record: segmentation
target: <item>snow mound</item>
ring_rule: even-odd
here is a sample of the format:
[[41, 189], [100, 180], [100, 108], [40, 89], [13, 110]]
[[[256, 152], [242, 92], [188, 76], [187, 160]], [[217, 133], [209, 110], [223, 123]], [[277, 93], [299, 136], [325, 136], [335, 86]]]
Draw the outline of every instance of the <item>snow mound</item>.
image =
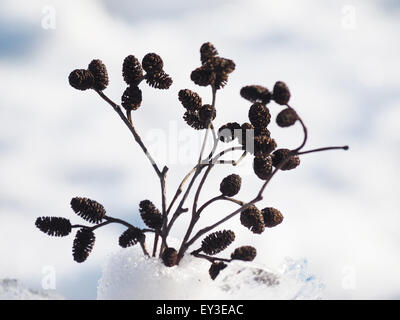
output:
[[321, 299], [324, 286], [317, 278], [308, 274], [306, 260], [298, 260], [286, 259], [279, 270], [272, 271], [264, 266], [253, 263], [238, 261], [231, 262], [219, 275], [215, 281], [211, 280], [208, 273], [210, 263], [203, 259], [199, 259], [189, 255], [184, 257], [179, 265], [170, 268], [166, 267], [156, 258], [145, 258], [139, 247], [131, 247], [112, 254], [104, 265], [102, 276], [98, 284], [97, 299], [129, 299], [136, 300], [145, 299], [154, 300], [158, 299], [163, 300], [174, 299], [178, 300], [193, 299], [228, 299], [232, 300], [239, 299]]
[[52, 293], [48, 293], [36, 291], [28, 288], [23, 284], [19, 281], [15, 279], [10, 279], [0, 279], [0, 300], [60, 300], [64, 298], [58, 294]]

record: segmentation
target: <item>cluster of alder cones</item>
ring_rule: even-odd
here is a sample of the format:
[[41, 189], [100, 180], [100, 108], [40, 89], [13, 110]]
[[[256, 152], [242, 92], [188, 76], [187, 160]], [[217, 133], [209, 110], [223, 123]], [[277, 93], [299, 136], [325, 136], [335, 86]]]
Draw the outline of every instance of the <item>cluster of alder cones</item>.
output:
[[[93, 60], [86, 69], [76, 69], [69, 74], [69, 85], [79, 90], [93, 89], [117, 112], [151, 162], [156, 174], [160, 177], [163, 204], [161, 212], [150, 199], [139, 202], [139, 211], [142, 219], [147, 228], [139, 228], [126, 221], [106, 215], [106, 211], [100, 203], [84, 197], [74, 197], [71, 201], [71, 207], [76, 214], [93, 225], [73, 225], [68, 219], [61, 217], [38, 217], [35, 225], [42, 231], [51, 236], [68, 236], [74, 228], [78, 228], [73, 245], [73, 256], [75, 261], [82, 262], [87, 259], [95, 243], [95, 230], [111, 223], [118, 223], [124, 225], [126, 229], [119, 238], [119, 245], [124, 248], [139, 244], [145, 255], [150, 256], [146, 246], [146, 233], [154, 233], [153, 257], [157, 253], [159, 236], [162, 240], [159, 250], [159, 256], [166, 266], [171, 267], [179, 264], [180, 260], [191, 245], [202, 236], [232, 217], [240, 213], [240, 223], [255, 234], [261, 234], [268, 228], [275, 227], [283, 221], [283, 216], [279, 210], [269, 207], [260, 210], [254, 204], [261, 199], [263, 190], [276, 171], [295, 169], [300, 163], [300, 149], [304, 146], [307, 136], [304, 124], [293, 108], [289, 106], [290, 92], [286, 84], [280, 81], [275, 83], [272, 92], [260, 85], [249, 85], [242, 88], [239, 95], [252, 103], [248, 112], [249, 121], [241, 124], [236, 122], [223, 124], [216, 134], [212, 121], [216, 118], [215, 93], [227, 84], [228, 76], [235, 70], [235, 64], [232, 60], [220, 57], [214, 46], [208, 42], [202, 45], [200, 49], [201, 66], [191, 72], [191, 81], [200, 86], [210, 86], [212, 90], [212, 103], [204, 104], [199, 94], [189, 89], [180, 90], [177, 97], [185, 109], [183, 118], [189, 126], [197, 130], [212, 130], [214, 134], [214, 149], [206, 160], [202, 161], [202, 149], [199, 162], [182, 182], [169, 206], [166, 205], [165, 182], [167, 167], [160, 171], [134, 127], [130, 114], [142, 105], [142, 92], [138, 86], [144, 80], [152, 87], [159, 89], [168, 89], [172, 84], [172, 79], [164, 70], [164, 63], [160, 56], [154, 53], [146, 54], [141, 62], [132, 54], [125, 58], [122, 68], [123, 79], [128, 85], [121, 98], [121, 105], [125, 109], [126, 117], [121, 108], [103, 93], [109, 82], [107, 69], [101, 60]], [[209, 172], [216, 163], [225, 162], [219, 159], [226, 151], [214, 154], [218, 142], [231, 143], [237, 140], [238, 145], [234, 150], [243, 150], [243, 157], [250, 153], [254, 158], [253, 163], [254, 172], [259, 179], [264, 180], [264, 184], [256, 198], [246, 203], [234, 198], [240, 190], [242, 182], [241, 177], [235, 174], [227, 175], [220, 184], [220, 194], [197, 209], [198, 196]], [[199, 248], [190, 253], [196, 257], [208, 260], [211, 264], [209, 271], [210, 277], [214, 280], [223, 269], [233, 260], [252, 261], [256, 255], [256, 249], [251, 246], [242, 246], [235, 249], [229, 258], [219, 258], [215, 256], [227, 248], [236, 238], [232, 230], [219, 230], [204, 237]], [[303, 144], [295, 150], [279, 149], [268, 128], [271, 118], [270, 110], [266, 106], [272, 101], [285, 108], [277, 114], [276, 123], [281, 127], [289, 127], [300, 121], [306, 134]], [[204, 168], [207, 168], [195, 196], [190, 225], [179, 249], [168, 246], [168, 235], [175, 220], [189, 209], [182, 207], [195, 180]], [[208, 205], [217, 200], [227, 200], [238, 204], [240, 208], [221, 220], [206, 228], [200, 230], [190, 239], [191, 233], [202, 212]], [[193, 173], [193, 178], [175, 212], [170, 219], [171, 209], [181, 193], [184, 183]], [[336, 149], [345, 147], [320, 148], [322, 149]], [[312, 150], [303, 153], [315, 152], [320, 150]]]

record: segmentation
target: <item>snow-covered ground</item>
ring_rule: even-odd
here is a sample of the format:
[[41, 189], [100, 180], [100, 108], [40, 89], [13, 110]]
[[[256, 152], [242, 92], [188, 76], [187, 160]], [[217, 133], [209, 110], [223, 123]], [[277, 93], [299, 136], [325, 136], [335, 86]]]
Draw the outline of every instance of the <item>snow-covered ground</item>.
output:
[[0, 300], [60, 300], [64, 298], [62, 296], [54, 292], [46, 292], [33, 290], [29, 288], [25, 285], [16, 279], [0, 279]]
[[102, 276], [98, 284], [97, 299], [175, 299], [179, 300], [192, 299], [238, 299], [242, 300], [251, 299], [322, 299], [324, 286], [320, 280], [308, 273], [306, 260], [296, 261], [288, 258], [278, 270], [270, 270], [265, 266], [253, 263], [238, 261], [231, 262], [228, 267], [221, 271], [215, 281], [211, 280], [208, 273], [210, 262], [187, 255], [178, 266], [167, 268], [156, 258], [145, 258], [139, 247], [132, 247], [125, 250], [121, 250], [111, 255], [104, 267]]

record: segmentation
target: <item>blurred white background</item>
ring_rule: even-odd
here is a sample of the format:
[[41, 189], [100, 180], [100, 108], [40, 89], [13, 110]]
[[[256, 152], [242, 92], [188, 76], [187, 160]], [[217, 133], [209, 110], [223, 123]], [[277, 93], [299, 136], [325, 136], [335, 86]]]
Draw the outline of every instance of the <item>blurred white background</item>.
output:
[[[216, 127], [230, 121], [245, 122], [250, 104], [239, 96], [240, 87], [250, 84], [261, 84], [271, 89], [276, 80], [286, 81], [292, 91], [291, 105], [296, 108], [309, 128], [309, 147], [350, 144], [350, 150], [306, 155], [297, 170], [280, 173], [267, 188], [261, 207], [273, 206], [281, 210], [286, 218], [281, 225], [256, 237], [236, 220], [226, 224], [237, 233], [237, 244], [251, 244], [258, 248], [257, 262], [275, 269], [286, 257], [307, 258], [310, 272], [326, 283], [325, 296], [332, 299], [400, 298], [400, 245], [398, 193], [400, 189], [398, 162], [400, 141], [400, 41], [400, 4], [397, 0], [277, 1], [248, 0], [192, 1], [175, 0], [163, 1], [42, 1], [0, 0], [0, 278], [17, 278], [38, 289], [50, 270], [56, 271], [56, 291], [71, 299], [96, 299], [96, 287], [106, 255], [118, 249], [118, 236], [124, 230], [115, 225], [98, 231], [95, 249], [85, 264], [77, 264], [72, 259], [72, 238], [49, 238], [34, 227], [36, 216], [64, 216], [76, 223], [82, 222], [70, 209], [69, 202], [73, 196], [85, 196], [103, 203], [109, 215], [126, 219], [141, 226], [137, 204], [144, 199], [150, 199], [160, 206], [158, 179], [138, 146], [113, 110], [92, 91], [79, 92], [69, 86], [67, 76], [74, 68], [85, 68], [93, 58], [100, 58], [107, 66], [111, 83], [105, 93], [118, 102], [125, 87], [121, 74], [122, 60], [131, 53], [141, 59], [147, 52], [155, 52], [162, 56], [166, 72], [172, 76], [174, 83], [168, 91], [157, 90], [141, 84], [144, 100], [140, 109], [133, 114], [135, 125], [160, 165], [168, 164], [168, 199], [172, 198], [175, 188], [192, 165], [178, 160], [183, 152], [195, 156], [197, 148], [188, 149], [191, 134], [200, 142], [203, 132], [189, 131], [182, 118], [184, 110], [176, 97], [180, 89], [187, 88], [200, 92], [205, 103], [211, 99], [209, 89], [196, 87], [190, 80], [190, 72], [200, 65], [199, 48], [206, 41], [212, 42], [222, 56], [235, 60], [236, 68], [226, 87], [218, 93]], [[222, 166], [216, 169], [207, 182], [201, 197], [202, 202], [217, 194], [220, 180], [230, 172], [240, 173], [244, 179], [238, 199], [250, 200], [262, 184], [251, 172], [251, 156], [237, 168]], [[271, 123], [271, 131], [281, 147], [295, 147], [302, 139], [301, 127], [282, 129]], [[204, 225], [234, 209], [234, 205], [223, 203], [209, 208], [200, 224]], [[186, 221], [184, 216], [173, 233], [174, 237], [181, 237]], [[164, 137], [169, 153], [165, 154], [156, 137]], [[274, 116], [281, 109], [272, 103], [270, 108]]]

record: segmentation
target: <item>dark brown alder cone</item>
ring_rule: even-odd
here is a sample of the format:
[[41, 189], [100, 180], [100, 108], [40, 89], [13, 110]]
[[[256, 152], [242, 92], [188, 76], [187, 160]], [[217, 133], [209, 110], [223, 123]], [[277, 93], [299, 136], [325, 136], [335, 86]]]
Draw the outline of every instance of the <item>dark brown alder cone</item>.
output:
[[201, 248], [203, 252], [209, 255], [214, 255], [222, 251], [228, 247], [234, 240], [235, 239], [235, 235], [233, 231], [229, 230], [222, 230], [224, 231], [219, 231], [212, 233], [205, 238], [203, 239], [202, 243]]
[[102, 61], [98, 59], [95, 59], [90, 62], [88, 69], [93, 75], [94, 79], [93, 88], [100, 91], [105, 90], [109, 83], [109, 81], [108, 75], [106, 67]]
[[147, 226], [154, 229], [160, 229], [163, 221], [162, 216], [160, 212], [151, 201], [147, 200], [144, 200], [140, 202], [139, 206], [139, 210], [141, 214], [142, 219]]
[[183, 89], [185, 90], [180, 90], [178, 96], [180, 101], [185, 108], [189, 111], [194, 111], [200, 109], [202, 106], [202, 100], [200, 96], [195, 92], [188, 89]]
[[68, 79], [71, 86], [76, 89], [81, 90], [86, 90], [92, 88], [94, 83], [94, 77], [92, 73], [88, 70], [82, 69], [74, 69], [70, 74]]
[[177, 264], [178, 254], [177, 250], [171, 247], [167, 247], [163, 252], [161, 257], [163, 262], [165, 266], [170, 267], [174, 266]]
[[253, 261], [256, 256], [257, 252], [255, 248], [251, 246], [243, 246], [236, 249], [235, 250], [231, 255], [231, 258], [235, 260], [252, 261]]
[[203, 65], [203, 66], [196, 69], [191, 72], [191, 80], [196, 84], [200, 86], [204, 86], [213, 85], [215, 81], [216, 75], [207, 65]]
[[[267, 136], [256, 136], [254, 139], [254, 155], [260, 157], [269, 155], [277, 146], [275, 140]], [[251, 152], [251, 150], [248, 151]]]
[[220, 127], [218, 131], [218, 134], [220, 141], [225, 142], [227, 143], [232, 141], [237, 137], [241, 135], [241, 127], [239, 123], [235, 122], [231, 123], [228, 123]]
[[61, 217], [38, 217], [36, 220], [35, 224], [37, 228], [38, 228], [43, 232], [51, 236], [61, 237], [63, 236], [67, 236], [71, 231], [71, 224], [69, 220], [65, 218]]
[[290, 93], [288, 86], [283, 82], [280, 81], [276, 82], [273, 89], [272, 98], [275, 102], [281, 105], [285, 105], [289, 102], [291, 94]]
[[143, 78], [143, 70], [141, 65], [138, 59], [133, 55], [129, 55], [124, 59], [122, 71], [123, 77], [125, 82], [129, 85], [133, 86], [137, 86], [139, 83]]
[[216, 109], [211, 106], [212, 105], [206, 104], [202, 106], [198, 111], [200, 121], [203, 122], [205, 128], [206, 127], [207, 127], [209, 121], [211, 120], [211, 121], [215, 119], [216, 117]]
[[288, 127], [294, 125], [295, 123], [298, 119], [297, 113], [291, 108], [286, 108], [279, 113], [276, 118], [276, 123], [281, 127]]
[[145, 235], [142, 231], [141, 229], [134, 227], [129, 227], [119, 238], [119, 245], [124, 248], [135, 245], [136, 243], [145, 241]]
[[127, 110], [136, 110], [140, 107], [142, 100], [142, 91], [136, 86], [130, 86], [125, 89], [125, 90], [121, 98], [121, 103], [123, 107]]
[[219, 275], [220, 271], [221, 271], [227, 267], [227, 264], [223, 262], [213, 262], [210, 267], [209, 270], [209, 274], [212, 280], [215, 280], [218, 275]]
[[190, 111], [186, 111], [184, 114], [183, 118], [188, 125], [197, 130], [200, 130], [205, 128], [204, 122], [201, 121], [199, 117], [199, 115], [197, 111], [192, 112]]
[[[290, 151], [289, 149], [278, 149], [271, 155], [272, 161], [273, 166], [276, 167], [285, 159], [289, 157]], [[290, 170], [296, 168], [300, 163], [300, 159], [298, 155], [294, 155], [289, 158], [289, 160], [279, 169], [282, 170]]]
[[233, 72], [235, 68], [235, 64], [232, 60], [219, 57], [211, 57], [200, 67], [191, 72], [191, 80], [195, 82], [197, 85], [204, 86], [213, 85], [215, 89], [219, 89], [225, 86], [228, 80], [229, 74]]
[[250, 85], [248, 86], [243, 87], [240, 91], [240, 95], [245, 99], [249, 101], [254, 103], [257, 102], [261, 103], [265, 105], [269, 103], [271, 99], [272, 95], [270, 91], [266, 88], [262, 86], [258, 85]]
[[171, 78], [168, 74], [161, 70], [162, 71], [148, 72], [146, 75], [146, 81], [148, 85], [157, 89], [169, 89], [173, 82], [172, 78]]
[[85, 220], [92, 223], [100, 223], [105, 216], [106, 212], [103, 206], [99, 203], [93, 200], [87, 198], [81, 197], [74, 197], [71, 201], [71, 207], [75, 213], [81, 217]]
[[209, 42], [207, 42], [203, 44], [200, 49], [201, 60], [202, 64], [206, 63], [209, 58], [215, 57], [219, 54], [218, 53], [215, 47]]
[[205, 65], [203, 66], [206, 66], [212, 70], [215, 74], [215, 79], [213, 85], [214, 85], [216, 89], [220, 89], [224, 87], [227, 83], [229, 74], [233, 72], [235, 69], [235, 64], [232, 60], [224, 58], [218, 57], [213, 57], [209, 59], [208, 59]]
[[85, 261], [89, 255], [93, 248], [95, 241], [95, 235], [92, 230], [91, 230], [87, 228], [83, 228], [78, 230], [75, 238], [73, 244], [73, 256], [75, 261], [79, 263], [81, 263]]
[[284, 217], [280, 211], [276, 209], [271, 207], [269, 207], [262, 209], [262, 211], [261, 211], [263, 215], [264, 223], [266, 227], [270, 228], [274, 227], [278, 225], [282, 222]]
[[236, 174], [232, 174], [224, 178], [220, 184], [220, 190], [222, 194], [223, 195], [229, 197], [235, 196], [240, 190], [241, 186], [241, 182], [242, 180], [240, 176]]
[[270, 120], [271, 116], [268, 108], [264, 105], [258, 102], [256, 102], [250, 107], [248, 115], [250, 121], [253, 126], [259, 128], [266, 128], [270, 122]]
[[260, 128], [256, 127], [258, 128], [254, 128], [254, 136], [263, 136], [270, 137], [270, 135], [271, 135], [269, 130], [268, 129], [264, 127], [265, 128]]
[[262, 214], [260, 210], [255, 206], [254, 205], [250, 205], [249, 207], [241, 212], [240, 219], [242, 225], [246, 227], [254, 233], [259, 234], [261, 234], [265, 229], [265, 227]]
[[154, 53], [147, 53], [142, 60], [142, 66], [144, 70], [148, 73], [156, 73], [162, 71], [163, 67], [163, 62], [162, 58], [158, 55]]
[[262, 180], [264, 180], [268, 179], [272, 171], [272, 161], [270, 156], [265, 156], [267, 157], [254, 157], [253, 164], [253, 169], [258, 178]]

